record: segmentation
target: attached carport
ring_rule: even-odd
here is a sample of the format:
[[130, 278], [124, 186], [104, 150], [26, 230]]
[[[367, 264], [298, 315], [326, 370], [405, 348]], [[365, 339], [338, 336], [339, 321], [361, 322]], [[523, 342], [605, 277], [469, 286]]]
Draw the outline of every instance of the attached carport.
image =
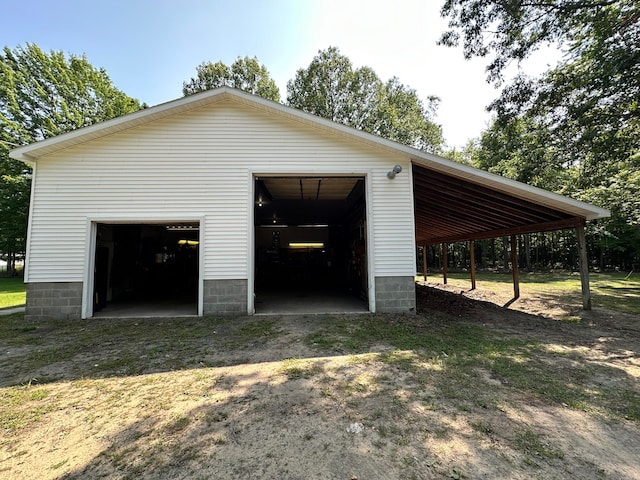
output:
[[[519, 296], [516, 243], [516, 235], [565, 229], [575, 229], [578, 243], [583, 305], [584, 310], [591, 310], [591, 300], [585, 232], [585, 221], [610, 216], [608, 210], [597, 207], [460, 164], [456, 164], [434, 156], [412, 159], [416, 239], [417, 246], [425, 248], [429, 245], [443, 244], [443, 258], [446, 258], [446, 244], [456, 242], [470, 242], [472, 288], [475, 288], [474, 240], [509, 236], [511, 240], [511, 260], [514, 284], [514, 299]], [[443, 261], [443, 271], [446, 279], [446, 265]]]

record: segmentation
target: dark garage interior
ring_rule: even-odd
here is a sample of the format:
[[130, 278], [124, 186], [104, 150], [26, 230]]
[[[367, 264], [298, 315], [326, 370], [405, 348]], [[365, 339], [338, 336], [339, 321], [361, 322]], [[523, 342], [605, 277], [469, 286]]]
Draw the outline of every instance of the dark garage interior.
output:
[[255, 196], [255, 273], [256, 313], [368, 312], [366, 212], [364, 177], [262, 177], [256, 179]]
[[197, 315], [198, 273], [199, 224], [191, 222], [178, 223], [148, 224], [98, 224], [96, 241], [93, 308], [94, 316], [156, 316]]

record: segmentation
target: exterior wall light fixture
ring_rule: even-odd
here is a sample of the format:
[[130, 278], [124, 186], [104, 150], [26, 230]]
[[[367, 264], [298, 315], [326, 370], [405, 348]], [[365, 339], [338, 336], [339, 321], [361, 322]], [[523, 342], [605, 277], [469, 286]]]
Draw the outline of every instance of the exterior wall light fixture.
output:
[[387, 173], [387, 177], [390, 179], [394, 179], [397, 174], [401, 173], [402, 169], [402, 166], [400, 165], [395, 165], [392, 170], [391, 170]]

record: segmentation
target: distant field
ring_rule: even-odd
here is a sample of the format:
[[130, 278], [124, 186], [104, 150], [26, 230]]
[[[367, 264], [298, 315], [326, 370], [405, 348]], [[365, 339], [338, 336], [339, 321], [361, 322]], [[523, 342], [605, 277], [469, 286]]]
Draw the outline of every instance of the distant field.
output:
[[25, 285], [22, 278], [0, 278], [0, 309], [21, 306], [25, 304], [26, 296]]
[[[593, 305], [617, 311], [640, 314], [640, 274], [635, 274], [626, 278], [628, 274], [614, 273], [591, 273], [590, 278]], [[581, 302], [581, 287], [579, 274], [562, 272], [550, 274], [535, 273], [531, 274], [519, 274], [521, 295], [554, 297], [557, 301], [570, 304]], [[513, 290], [511, 274], [477, 273], [477, 287], [508, 296], [512, 294]], [[470, 288], [470, 275], [466, 273], [454, 273], [448, 275], [448, 284], [463, 288]], [[442, 275], [437, 272], [427, 277], [429, 282], [442, 282]], [[422, 276], [416, 276], [417, 280], [422, 280]]]

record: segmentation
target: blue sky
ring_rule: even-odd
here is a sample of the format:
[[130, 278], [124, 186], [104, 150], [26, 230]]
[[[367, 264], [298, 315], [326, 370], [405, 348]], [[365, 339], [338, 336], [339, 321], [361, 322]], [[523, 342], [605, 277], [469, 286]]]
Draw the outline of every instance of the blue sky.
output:
[[436, 40], [447, 25], [439, 16], [440, 0], [261, 0], [228, 1], [209, 0], [14, 0], [3, 6], [3, 24], [0, 35], [2, 45], [13, 49], [30, 41], [45, 49], [85, 55], [93, 65], [105, 69], [117, 87], [127, 94], [151, 105], [182, 97], [182, 83], [195, 75], [197, 65], [205, 61], [232, 63], [239, 56], [256, 56], [268, 69], [280, 88], [282, 99], [286, 98], [286, 82], [294, 77], [297, 69], [306, 68], [318, 51], [334, 45], [357, 66], [369, 65], [384, 80], [396, 75], [404, 84], [416, 89], [422, 99], [434, 94], [442, 98], [436, 121], [442, 125], [448, 146], [461, 146], [470, 138], [478, 136], [490, 119], [484, 108], [498, 93], [485, 82], [483, 60], [464, 61], [460, 50], [436, 46]]

